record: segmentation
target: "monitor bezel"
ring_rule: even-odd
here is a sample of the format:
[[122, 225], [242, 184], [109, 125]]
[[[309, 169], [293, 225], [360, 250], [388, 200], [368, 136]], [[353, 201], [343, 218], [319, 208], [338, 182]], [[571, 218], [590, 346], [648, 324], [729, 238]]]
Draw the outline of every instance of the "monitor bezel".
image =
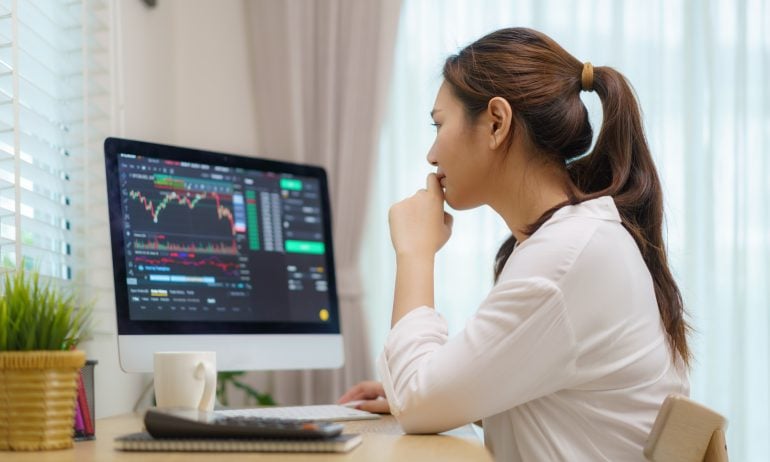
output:
[[[104, 145], [110, 232], [112, 250], [114, 287], [118, 335], [125, 335], [274, 334], [340, 334], [339, 299], [337, 294], [331, 219], [332, 215], [326, 170], [319, 166], [298, 164], [261, 158], [249, 157], [213, 151], [141, 141], [110, 137], [105, 140]], [[118, 157], [122, 153], [171, 160], [234, 167], [316, 178], [320, 185], [326, 251], [329, 303], [329, 321], [314, 323], [299, 322], [253, 322], [163, 321], [131, 320], [129, 313], [128, 290], [126, 282], [126, 268], [123, 213], [119, 182]]]

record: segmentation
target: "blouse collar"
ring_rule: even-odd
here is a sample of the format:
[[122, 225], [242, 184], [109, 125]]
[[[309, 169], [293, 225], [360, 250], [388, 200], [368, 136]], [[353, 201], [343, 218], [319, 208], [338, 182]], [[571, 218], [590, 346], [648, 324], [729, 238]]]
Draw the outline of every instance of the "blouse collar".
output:
[[578, 217], [585, 217], [596, 218], [611, 221], [621, 222], [621, 218], [614, 201], [611, 196], [602, 196], [597, 198], [585, 201], [575, 205], [570, 205], [563, 207], [554, 213], [552, 217], [548, 221], [556, 221], [562, 218], [575, 216]]

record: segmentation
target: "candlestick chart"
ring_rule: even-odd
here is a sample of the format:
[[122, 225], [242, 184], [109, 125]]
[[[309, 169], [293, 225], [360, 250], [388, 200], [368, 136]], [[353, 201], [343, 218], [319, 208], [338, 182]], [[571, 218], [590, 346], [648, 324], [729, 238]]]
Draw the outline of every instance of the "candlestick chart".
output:
[[182, 178], [163, 176], [154, 176], [154, 181], [135, 181], [126, 188], [124, 198], [125, 218], [130, 221], [133, 268], [142, 273], [163, 274], [198, 274], [202, 272], [215, 276], [217, 280], [237, 278], [242, 265], [238, 261], [239, 250], [237, 241], [240, 233], [245, 232], [245, 225], [234, 218], [233, 190], [224, 182], [217, 185], [212, 182], [191, 186]]

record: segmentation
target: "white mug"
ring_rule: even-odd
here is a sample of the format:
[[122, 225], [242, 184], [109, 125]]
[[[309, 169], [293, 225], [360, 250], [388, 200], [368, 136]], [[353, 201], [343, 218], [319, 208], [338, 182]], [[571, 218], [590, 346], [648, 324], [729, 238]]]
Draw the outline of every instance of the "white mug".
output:
[[193, 352], [184, 351], [180, 352], [155, 352], [154, 357], [154, 387], [157, 408], [177, 408], [196, 409], [204, 411], [212, 411], [214, 407], [216, 382], [216, 353], [211, 351]]

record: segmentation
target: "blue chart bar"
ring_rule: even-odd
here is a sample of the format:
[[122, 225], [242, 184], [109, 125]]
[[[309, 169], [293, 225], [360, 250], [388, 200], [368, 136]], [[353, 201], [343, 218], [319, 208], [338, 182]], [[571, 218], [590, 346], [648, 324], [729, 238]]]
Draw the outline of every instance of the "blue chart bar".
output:
[[212, 284], [216, 282], [215, 278], [211, 276], [195, 276], [177, 275], [173, 275], [151, 274], [149, 277], [150, 281], [157, 282], [168, 282], [191, 283], [199, 283]]

